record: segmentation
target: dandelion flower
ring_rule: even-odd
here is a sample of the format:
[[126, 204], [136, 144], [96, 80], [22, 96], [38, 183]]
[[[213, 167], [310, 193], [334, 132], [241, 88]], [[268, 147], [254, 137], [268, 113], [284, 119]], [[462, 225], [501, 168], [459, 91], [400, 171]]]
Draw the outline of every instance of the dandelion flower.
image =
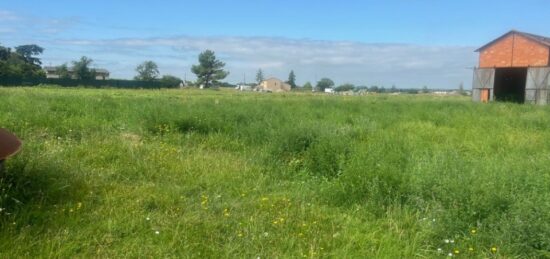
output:
[[146, 217], [146, 220], [149, 221], [151, 219], [148, 217]]
[[468, 251], [469, 250], [471, 252], [475, 251], [474, 250], [474, 248], [473, 247], [469, 247]]
[[477, 230], [476, 229], [472, 229], [471, 232], [471, 234], [476, 234], [477, 232]]
[[491, 250], [491, 252], [496, 253], [497, 251], [497, 247], [492, 247]]
[[454, 252], [454, 254], [458, 254], [456, 255], [460, 254], [460, 251], [457, 249], [455, 249]]

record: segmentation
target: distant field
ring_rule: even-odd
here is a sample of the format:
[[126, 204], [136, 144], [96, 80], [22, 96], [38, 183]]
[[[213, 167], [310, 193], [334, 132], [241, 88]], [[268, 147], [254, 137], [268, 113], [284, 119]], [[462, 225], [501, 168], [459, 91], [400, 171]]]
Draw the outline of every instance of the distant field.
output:
[[0, 127], [8, 128], [24, 140], [24, 150], [6, 164], [6, 171], [0, 178], [0, 258], [31, 257], [120, 257], [277, 258], [296, 257], [319, 258], [386, 258], [443, 257], [451, 253], [460, 257], [550, 257], [550, 107], [509, 104], [475, 104], [466, 97], [400, 96], [381, 95], [360, 97], [301, 94], [263, 94], [204, 90], [114, 90], [34, 88], [0, 88]]

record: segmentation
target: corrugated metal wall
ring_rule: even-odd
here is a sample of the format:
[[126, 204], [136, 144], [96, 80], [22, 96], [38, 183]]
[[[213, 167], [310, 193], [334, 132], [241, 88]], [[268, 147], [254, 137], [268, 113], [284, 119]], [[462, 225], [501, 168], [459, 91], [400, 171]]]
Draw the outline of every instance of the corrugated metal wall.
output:
[[550, 74], [550, 67], [532, 67], [528, 69], [526, 86], [525, 99], [526, 103], [533, 103], [543, 105], [549, 104], [550, 82], [549, 78]]
[[472, 100], [476, 102], [481, 101], [481, 89], [490, 89], [490, 102], [494, 99], [493, 89], [495, 76], [495, 68], [475, 68], [474, 73], [472, 87]]

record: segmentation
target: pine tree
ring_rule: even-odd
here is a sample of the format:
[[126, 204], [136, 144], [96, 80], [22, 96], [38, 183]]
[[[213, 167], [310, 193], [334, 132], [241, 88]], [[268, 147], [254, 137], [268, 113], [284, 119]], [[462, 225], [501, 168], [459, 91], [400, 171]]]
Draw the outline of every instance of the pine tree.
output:
[[215, 84], [219, 83], [219, 80], [226, 78], [229, 72], [223, 70], [225, 63], [216, 59], [214, 52], [210, 50], [206, 50], [200, 54], [198, 58], [200, 64], [192, 66], [191, 70], [197, 77], [197, 85], [201, 85], [205, 88], [208, 88]]
[[256, 81], [259, 85], [263, 80], [264, 82], [264, 77], [262, 69], [259, 69], [256, 74]]
[[296, 88], [296, 78], [295, 74], [293, 70], [291, 70], [289, 74], [289, 77], [287, 82], [291, 87], [292, 89]]

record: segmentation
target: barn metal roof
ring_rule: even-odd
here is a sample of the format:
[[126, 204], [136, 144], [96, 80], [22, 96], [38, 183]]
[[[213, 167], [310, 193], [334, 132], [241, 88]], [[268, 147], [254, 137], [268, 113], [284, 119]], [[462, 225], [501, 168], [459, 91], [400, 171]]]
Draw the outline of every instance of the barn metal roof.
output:
[[474, 51], [479, 52], [488, 47], [492, 45], [503, 38], [507, 37], [511, 34], [515, 34], [523, 36], [532, 40], [540, 44], [550, 47], [550, 38], [534, 34], [519, 31], [513, 30], [511, 30], [511, 31], [507, 33], [492, 41], [476, 50]]

